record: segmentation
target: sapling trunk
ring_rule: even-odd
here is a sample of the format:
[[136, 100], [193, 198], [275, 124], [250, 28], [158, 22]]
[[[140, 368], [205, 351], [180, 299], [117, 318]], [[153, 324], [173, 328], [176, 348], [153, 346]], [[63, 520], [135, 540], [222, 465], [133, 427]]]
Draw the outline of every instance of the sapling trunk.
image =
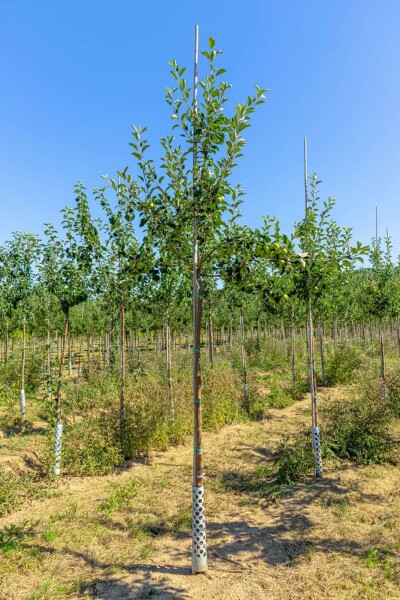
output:
[[72, 362], [71, 342], [71, 336], [69, 332], [68, 337], [68, 370], [69, 376], [72, 376], [73, 365]]
[[398, 352], [400, 355], [400, 328], [398, 318], [397, 320], [396, 334], [397, 336], [397, 344]]
[[[194, 295], [194, 326], [193, 349], [193, 385], [194, 407], [194, 441], [193, 514], [192, 567], [192, 573], [204, 572], [207, 568], [206, 529], [204, 510], [204, 471], [202, 437], [201, 391], [201, 364], [200, 359], [201, 337], [201, 329], [204, 286], [200, 278], [196, 277], [194, 288], [196, 291]], [[196, 253], [196, 267], [194, 270], [197, 274], [197, 250]]]
[[314, 463], [315, 475], [317, 478], [322, 477], [322, 459], [320, 439], [320, 433], [318, 425], [317, 394], [315, 362], [314, 332], [313, 327], [313, 319], [311, 298], [308, 299], [308, 318], [309, 340], [309, 366], [311, 390], [311, 401], [312, 423], [312, 442], [314, 457]]
[[250, 412], [249, 399], [248, 385], [247, 378], [247, 374], [246, 355], [244, 343], [244, 328], [243, 315], [240, 311], [239, 331], [240, 329], [240, 347], [241, 353], [242, 371], [242, 375], [244, 398], [244, 403], [245, 409], [248, 413]]
[[208, 340], [209, 362], [211, 370], [213, 368], [214, 358], [213, 337], [213, 329], [212, 325], [211, 308], [210, 304], [209, 302], [208, 311]]
[[22, 345], [22, 350], [21, 373], [21, 378], [20, 401], [20, 410], [22, 415], [25, 416], [26, 414], [26, 410], [25, 387], [25, 373], [26, 351], [26, 320], [27, 319], [23, 318], [22, 325], [23, 334]]
[[333, 322], [333, 332], [334, 346], [335, 351], [337, 347], [337, 319], [336, 315], [334, 315]]
[[[201, 367], [200, 360], [202, 315], [204, 287], [201, 277], [200, 265], [198, 263], [198, 227], [195, 200], [195, 189], [197, 173], [197, 159], [196, 138], [194, 129], [193, 152], [193, 204], [194, 208], [193, 221], [193, 287], [192, 291], [193, 297], [193, 395], [194, 417], [193, 458], [192, 515], [192, 573], [194, 574], [207, 571], [206, 526], [204, 504], [204, 471], [202, 437], [201, 390]], [[195, 113], [197, 110], [198, 64], [198, 25], [195, 26], [194, 68], [193, 103]]]
[[64, 326], [61, 345], [61, 351], [60, 353], [57, 386], [56, 397], [55, 401], [56, 417], [54, 451], [54, 459], [53, 474], [57, 477], [60, 475], [61, 465], [62, 431], [63, 431], [62, 410], [62, 387], [65, 350], [69, 328], [69, 308], [66, 308], [64, 312]]
[[292, 381], [292, 385], [293, 389], [294, 389], [296, 382], [296, 363], [295, 340], [295, 336], [294, 313], [294, 307], [292, 310], [291, 333], [291, 367]]
[[169, 311], [167, 311], [166, 318], [166, 362], [167, 378], [168, 394], [168, 398], [170, 409], [170, 417], [173, 422], [175, 418], [175, 409], [173, 397], [172, 382], [172, 372], [171, 349], [171, 341], [170, 324], [170, 320]]
[[114, 345], [114, 314], [111, 314], [110, 318], [109, 339], [109, 362], [110, 368], [113, 368], [115, 364]]
[[47, 323], [47, 368], [46, 366], [47, 374], [47, 396], [51, 398], [52, 392], [52, 380], [51, 349], [50, 326], [50, 322], [48, 318]]
[[56, 336], [57, 354], [57, 360], [59, 363], [60, 359], [61, 349], [60, 338], [58, 330], [56, 332]]
[[305, 330], [305, 347], [307, 359], [307, 370], [308, 392], [312, 393], [311, 392], [312, 390], [311, 377], [311, 370], [310, 366], [311, 362], [310, 354], [309, 333], [309, 328], [307, 324], [306, 323]]
[[385, 379], [385, 364], [384, 343], [384, 335], [383, 330], [382, 321], [380, 318], [379, 327], [379, 344], [380, 366], [380, 376], [383, 382]]
[[120, 442], [124, 458], [131, 458], [127, 455], [126, 440], [126, 415], [125, 396], [126, 380], [125, 357], [125, 316], [124, 297], [121, 293], [120, 301], [119, 316], [120, 320], [119, 345], [120, 380]]
[[80, 338], [79, 357], [78, 361], [77, 378], [80, 379], [81, 375], [81, 364], [82, 360], [83, 344], [83, 340], [81, 336]]
[[286, 335], [285, 328], [283, 320], [281, 320], [281, 338], [283, 342], [286, 342]]
[[5, 340], [4, 357], [4, 361], [6, 365], [8, 362], [9, 341], [8, 336], [8, 327], [9, 329], [8, 321], [6, 322], [5, 333]]
[[322, 383], [325, 388], [327, 385], [326, 371], [325, 362], [324, 348], [323, 333], [320, 323], [318, 323], [319, 337], [320, 354], [321, 360], [321, 365]]

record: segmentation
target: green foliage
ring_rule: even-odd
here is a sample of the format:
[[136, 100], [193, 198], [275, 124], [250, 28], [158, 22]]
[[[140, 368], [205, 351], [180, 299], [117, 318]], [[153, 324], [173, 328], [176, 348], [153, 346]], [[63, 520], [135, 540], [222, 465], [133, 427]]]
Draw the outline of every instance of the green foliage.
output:
[[87, 300], [89, 293], [90, 278], [98, 240], [98, 233], [91, 221], [88, 202], [84, 186], [80, 182], [75, 187], [76, 200], [74, 208], [64, 208], [62, 225], [65, 232], [65, 238], [60, 235], [52, 224], [46, 224], [46, 241], [41, 247], [41, 261], [39, 265], [40, 276], [49, 293], [57, 297], [60, 302], [63, 313], [67, 315], [71, 307], [75, 306]]
[[18, 319], [20, 322], [21, 317], [28, 315], [31, 307], [31, 303], [36, 282], [36, 276], [34, 273], [34, 263], [38, 253], [38, 239], [34, 234], [17, 232], [13, 234], [12, 239], [0, 247], [0, 316], [4, 318], [8, 324], [9, 319], [18, 314]]
[[261, 367], [267, 371], [276, 371], [277, 369], [282, 370], [282, 369], [286, 370], [288, 363], [286, 354], [286, 350], [283, 346], [279, 345], [274, 345], [270, 344], [266, 346], [264, 351], [262, 351], [261, 360]]
[[311, 447], [311, 434], [309, 429], [303, 429], [291, 436], [285, 436], [273, 456], [273, 462], [276, 469], [276, 482], [280, 485], [290, 485], [295, 483], [305, 475], [312, 471], [314, 463]]
[[232, 371], [227, 364], [217, 365], [214, 369], [206, 371], [204, 375], [203, 394], [204, 401], [203, 406], [203, 421], [206, 428], [213, 430], [218, 430], [225, 425], [246, 420], [245, 412], [242, 406], [243, 399], [242, 390], [242, 384], [239, 376]]
[[347, 384], [351, 381], [355, 373], [363, 365], [363, 358], [360, 349], [354, 346], [345, 344], [339, 346], [332, 352], [327, 354], [325, 364], [326, 378], [328, 386], [334, 386], [338, 384]]
[[[13, 391], [13, 396], [17, 401], [20, 387], [21, 373], [21, 361], [20, 357], [12, 357], [5, 363], [0, 363], [0, 388], [1, 392], [0, 399], [0, 404], [8, 396], [8, 392], [12, 387], [16, 392]], [[35, 354], [29, 354], [26, 359], [25, 366], [25, 390], [28, 402], [30, 395], [34, 395], [42, 389], [43, 385], [43, 356], [39, 352]]]
[[310, 195], [307, 199], [307, 207], [305, 219], [295, 226], [294, 238], [298, 240], [299, 246], [301, 251], [293, 279], [294, 291], [296, 295], [306, 301], [310, 299], [314, 302], [319, 299], [340, 270], [350, 268], [357, 261], [363, 262], [362, 256], [370, 249], [359, 242], [354, 247], [350, 246], [352, 234], [351, 228], [342, 228], [330, 217], [335, 203], [334, 199], [330, 198], [321, 205], [318, 186], [321, 182], [315, 173], [309, 177]]
[[[193, 413], [190, 364], [172, 370], [175, 419], [171, 419], [170, 405], [166, 391], [166, 379], [164, 371], [159, 368], [163, 362], [163, 356], [147, 357], [146, 370], [139, 375], [127, 375], [124, 448], [122, 453], [121, 446], [118, 389], [118, 376], [101, 371], [98, 376], [92, 374], [89, 381], [84, 380], [65, 382], [64, 412], [66, 421], [64, 428], [62, 469], [66, 474], [91, 475], [111, 472], [123, 462], [123, 458], [146, 456], [152, 448], [167, 449], [170, 445], [184, 441], [191, 434]], [[227, 424], [247, 419], [243, 408], [242, 385], [240, 377], [227, 362], [218, 359], [213, 370], [205, 366], [203, 378], [203, 418], [205, 427], [210, 430], [217, 430]], [[48, 432], [45, 462], [50, 467], [54, 431], [52, 425]]]
[[116, 483], [111, 485], [111, 491], [107, 499], [100, 504], [97, 510], [107, 516], [120, 509], [129, 506], [131, 500], [138, 494], [141, 485], [137, 480], [133, 480], [127, 483]]
[[359, 291], [364, 306], [364, 310], [372, 316], [377, 317], [381, 320], [386, 316], [399, 316], [398, 276], [399, 266], [394, 264], [392, 258], [392, 245], [391, 238], [387, 234], [383, 247], [381, 238], [375, 239], [370, 251], [369, 256], [372, 267], [370, 271], [361, 283], [363, 283]]
[[32, 533], [32, 523], [27, 520], [19, 525], [11, 524], [5, 526], [3, 530], [0, 530], [0, 553], [8, 554], [15, 550], [19, 548], [21, 540], [26, 536]]
[[[320, 411], [323, 417], [323, 428], [321, 433], [322, 451], [323, 455], [352, 461], [358, 464], [376, 464], [395, 461], [397, 457], [397, 443], [390, 435], [390, 428], [393, 417], [393, 408], [390, 403], [390, 396], [383, 393], [381, 381], [368, 380], [361, 385], [357, 395], [349, 400], [332, 400], [328, 405], [324, 405]], [[311, 432], [307, 427], [292, 435], [284, 438], [274, 455], [273, 461], [276, 468], [276, 479], [278, 484], [291, 484], [295, 483], [304, 476], [311, 473], [313, 468], [313, 459], [311, 439]]]
[[[117, 436], [117, 423], [115, 418], [107, 414], [100, 414], [97, 418], [93, 416], [81, 422], [69, 424], [64, 427], [63, 442], [63, 470], [67, 473], [78, 475], [90, 475], [107, 473], [115, 469], [122, 461], [121, 451]], [[51, 430], [51, 442], [53, 430]]]
[[395, 418], [400, 418], [400, 374], [397, 368], [391, 368], [386, 371], [385, 376], [384, 388], [385, 392], [385, 396], [389, 407]]
[[380, 383], [372, 381], [365, 384], [360, 395], [349, 401], [335, 401], [323, 408], [324, 420], [323, 441], [326, 451], [341, 459], [348, 459], [360, 464], [380, 463], [393, 460], [396, 444], [389, 435], [389, 427], [393, 417], [392, 411], [382, 390]]
[[[161, 250], [167, 247], [170, 266], [179, 265], [190, 270], [192, 265], [193, 218], [195, 214], [199, 251], [199, 277], [215, 270], [219, 257], [225, 257], [223, 242], [230, 235], [230, 228], [225, 221], [228, 214], [232, 227], [238, 217], [243, 191], [230, 183], [230, 177], [245, 144], [243, 133], [250, 125], [250, 118], [256, 107], [264, 101], [264, 90], [256, 86], [255, 94], [247, 97], [244, 103], [236, 103], [230, 117], [228, 107], [228, 93], [231, 87], [224, 79], [225, 70], [216, 64], [221, 51], [213, 48], [201, 53], [208, 65], [208, 74], [199, 82], [197, 105], [192, 99], [192, 92], [184, 76], [186, 69], [180, 67], [175, 60], [170, 62], [173, 87], [167, 87], [166, 101], [171, 111], [172, 123], [171, 132], [161, 139], [164, 154], [158, 173], [154, 161], [147, 156], [149, 144], [145, 137], [147, 127], [133, 127], [132, 155], [136, 159], [139, 174], [138, 181], [133, 181], [130, 174], [125, 174], [126, 191], [130, 194], [132, 203], [139, 208], [141, 218], [140, 225], [144, 227]], [[193, 151], [196, 151], [196, 161], [193, 165]]]
[[4, 471], [0, 469], [0, 517], [23, 506], [24, 502], [30, 499], [34, 498], [38, 499], [47, 497], [52, 495], [53, 491], [48, 482], [43, 478], [37, 475], [24, 474], [16, 472], [12, 473]]
[[0, 417], [0, 427], [5, 430], [7, 435], [26, 435], [31, 433], [33, 428], [32, 422], [24, 416], [16, 412], [16, 410], [10, 411], [8, 409], [4, 416]]
[[282, 409], [292, 405], [294, 400], [291, 392], [291, 388], [278, 383], [272, 387], [270, 392], [268, 396], [268, 407], [273, 408]]
[[290, 394], [294, 401], [298, 401], [303, 400], [309, 391], [309, 383], [307, 377], [301, 377], [297, 375], [296, 378], [295, 383], [290, 386]]

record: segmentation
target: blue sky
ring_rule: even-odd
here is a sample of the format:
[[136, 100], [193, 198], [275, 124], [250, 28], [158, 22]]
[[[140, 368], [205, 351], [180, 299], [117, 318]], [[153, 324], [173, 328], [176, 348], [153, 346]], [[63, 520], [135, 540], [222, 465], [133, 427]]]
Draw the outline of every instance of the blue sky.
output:
[[375, 205], [379, 207], [380, 233], [388, 226], [399, 253], [400, 197], [400, 6], [399, 0], [288, 1], [249, 0], [245, 2], [215, 0], [166, 2], [161, 0], [134, 1], [72, 0], [63, 3], [46, 0], [2, 0], [0, 7], [0, 142], [1, 202], [0, 241], [6, 240], [15, 229], [42, 233], [44, 221], [59, 222], [59, 209], [73, 202], [73, 185], [79, 178], [90, 188], [101, 182], [100, 174], [110, 174], [132, 163], [129, 146], [131, 123], [149, 125], [155, 155], [160, 152], [156, 140], [169, 130], [170, 118], [164, 101], [165, 87], [170, 84], [167, 62], [173, 58], [191, 68], [194, 24], [200, 25], [200, 45], [204, 49], [211, 34], [224, 53], [220, 63], [229, 70], [226, 79], [233, 84], [232, 99], [243, 100], [256, 84], [270, 89], [265, 106], [259, 107], [247, 136], [247, 148], [234, 177], [248, 193], [243, 207], [244, 221], [253, 226], [261, 224], [261, 214], [277, 215], [286, 231], [303, 215], [303, 136], [308, 136], [310, 173], [315, 170], [323, 181], [322, 195], [338, 198], [334, 216], [342, 225], [353, 226], [356, 238], [368, 242], [375, 231]]

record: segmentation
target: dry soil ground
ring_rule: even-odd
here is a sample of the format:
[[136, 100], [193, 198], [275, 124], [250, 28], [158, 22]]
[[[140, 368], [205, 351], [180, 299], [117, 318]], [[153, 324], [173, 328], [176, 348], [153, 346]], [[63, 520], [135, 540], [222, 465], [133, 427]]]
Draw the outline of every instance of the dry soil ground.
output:
[[[391, 466], [355, 467], [351, 465], [329, 465], [322, 481], [306, 480], [274, 501], [266, 497], [272, 452], [283, 435], [296, 429], [301, 421], [309, 421], [309, 402], [305, 400], [283, 410], [270, 410], [263, 422], [229, 426], [217, 433], [205, 435], [204, 443], [207, 474], [206, 507], [208, 526], [209, 572], [205, 575], [190, 575], [190, 554], [191, 445], [178, 446], [162, 453], [154, 453], [146, 463], [133, 462], [116, 474], [102, 477], [73, 478], [60, 481], [50, 495], [4, 517], [0, 523], [0, 531], [15, 525], [17, 542], [0, 555], [0, 600], [75, 598], [129, 599], [138, 598], [213, 600], [400, 599], [400, 485], [397, 467]], [[17, 464], [26, 455], [34, 462], [34, 452], [27, 446], [7, 450], [3, 443], [2, 461]]]

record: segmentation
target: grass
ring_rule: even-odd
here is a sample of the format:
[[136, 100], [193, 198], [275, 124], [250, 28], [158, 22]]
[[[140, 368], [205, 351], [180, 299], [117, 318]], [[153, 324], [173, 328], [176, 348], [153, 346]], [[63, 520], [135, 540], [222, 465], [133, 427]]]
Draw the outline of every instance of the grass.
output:
[[0, 470], [0, 517], [22, 507], [25, 503], [34, 499], [42, 499], [52, 497], [58, 493], [50, 481], [40, 476], [28, 473], [13, 473]]
[[98, 511], [108, 516], [117, 510], [120, 510], [129, 506], [132, 500], [138, 493], [141, 484], [135, 480], [131, 481], [131, 482], [123, 484], [115, 483], [117, 484], [111, 484], [111, 492], [105, 500], [98, 506]]
[[[334, 420], [334, 446], [346, 449], [338, 460], [332, 446], [325, 447], [328, 469], [324, 481], [302, 480], [302, 460], [309, 460], [311, 443], [308, 425], [303, 442], [296, 441], [299, 420], [308, 420], [308, 403], [300, 403], [274, 414], [277, 418], [253, 423], [243, 414], [240, 375], [224, 366], [224, 358], [219, 357], [213, 374], [205, 368], [204, 385], [205, 410], [206, 512], [209, 523], [209, 549], [213, 567], [210, 578], [202, 588], [205, 600], [222, 595], [223, 569], [236, 570], [228, 560], [244, 565], [228, 576], [234, 594], [239, 581], [250, 590], [255, 582], [275, 600], [306, 597], [323, 599], [356, 598], [390, 599], [398, 597], [399, 575], [400, 490], [394, 465], [380, 464], [350, 452], [356, 438], [365, 436], [365, 428], [354, 428], [357, 412], [351, 392], [334, 390], [332, 402], [322, 392], [321, 421], [325, 428]], [[139, 598], [143, 590], [139, 584], [151, 576], [156, 588], [169, 584], [174, 593], [196, 597], [198, 580], [179, 575], [187, 572], [190, 552], [191, 509], [191, 443], [183, 444], [191, 423], [190, 374], [185, 363], [182, 372], [174, 375], [178, 420], [175, 429], [163, 416], [163, 404], [157, 432], [151, 432], [153, 415], [148, 422], [139, 422], [151, 392], [157, 400], [164, 389], [149, 366], [140, 384], [131, 379], [132, 400], [139, 404], [132, 415], [132, 430], [141, 442], [135, 451], [139, 457], [157, 447], [149, 465], [141, 461], [126, 464], [114, 474], [101, 453], [89, 464], [86, 460], [93, 438], [74, 416], [87, 416], [87, 427], [103, 418], [105, 424], [113, 408], [114, 384], [104, 377], [95, 384], [83, 381], [71, 387], [67, 410], [71, 435], [66, 434], [68, 461], [63, 464], [71, 473], [96, 475], [64, 480], [57, 486], [31, 473], [0, 479], [8, 514], [25, 505], [38, 523], [33, 526], [6, 514], [0, 539], [0, 600], [20, 597], [45, 599], [91, 597], [96, 579], [110, 583], [110, 596], [119, 580]], [[268, 387], [271, 382], [285, 391], [290, 390], [290, 373], [287, 367], [259, 383]], [[39, 437], [29, 434], [13, 436], [15, 440], [24, 439], [24, 447], [14, 447], [20, 453]], [[372, 415], [370, 386], [369, 396], [365, 396], [365, 425]], [[276, 461], [284, 434], [288, 435], [281, 463]], [[396, 415], [393, 409], [383, 427], [391, 429]], [[279, 355], [268, 362], [281, 370]], [[391, 382], [391, 402], [396, 396], [397, 384]], [[340, 415], [345, 409], [347, 417], [344, 431]], [[94, 435], [104, 435], [100, 424]], [[248, 373], [254, 382], [256, 371]], [[220, 430], [225, 423], [234, 426]], [[337, 401], [337, 412], [330, 410]]]

